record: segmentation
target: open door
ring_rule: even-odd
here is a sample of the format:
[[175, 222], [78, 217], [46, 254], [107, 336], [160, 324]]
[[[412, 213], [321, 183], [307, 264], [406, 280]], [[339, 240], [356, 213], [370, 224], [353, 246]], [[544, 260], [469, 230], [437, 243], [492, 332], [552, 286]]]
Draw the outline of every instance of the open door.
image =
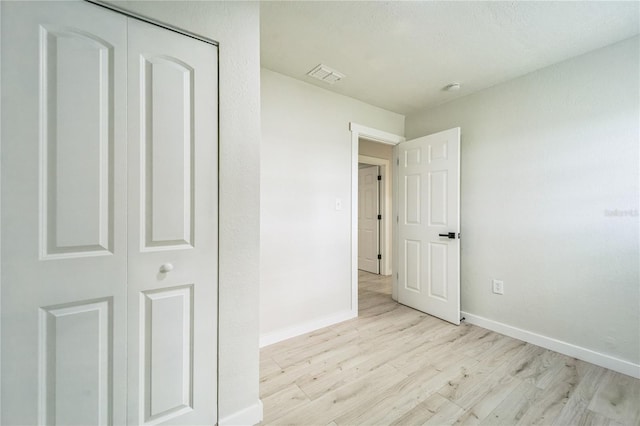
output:
[[460, 134], [460, 128], [456, 128], [401, 143], [396, 146], [397, 169], [397, 257], [397, 276], [398, 302], [457, 325], [460, 321]]

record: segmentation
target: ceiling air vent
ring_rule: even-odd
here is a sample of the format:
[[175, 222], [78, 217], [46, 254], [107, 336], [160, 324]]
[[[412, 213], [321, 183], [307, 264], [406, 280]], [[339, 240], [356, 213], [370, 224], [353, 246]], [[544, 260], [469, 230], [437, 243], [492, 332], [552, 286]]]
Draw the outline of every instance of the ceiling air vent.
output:
[[326, 65], [320, 64], [306, 74], [329, 84], [333, 84], [341, 79], [345, 78], [345, 75], [326, 66]]

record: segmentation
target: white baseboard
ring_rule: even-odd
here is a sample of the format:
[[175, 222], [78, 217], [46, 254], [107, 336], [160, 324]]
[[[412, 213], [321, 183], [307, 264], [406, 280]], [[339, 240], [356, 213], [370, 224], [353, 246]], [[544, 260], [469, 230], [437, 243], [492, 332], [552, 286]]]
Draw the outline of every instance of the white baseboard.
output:
[[588, 349], [522, 329], [469, 313], [461, 312], [466, 322], [490, 330], [569, 356], [636, 378], [640, 378], [640, 364], [636, 364]]
[[345, 321], [357, 317], [357, 313], [350, 310], [348, 311], [339, 313], [331, 316], [290, 327], [261, 335], [259, 344], [260, 348], [297, 336], [318, 330], [319, 329]]
[[238, 412], [232, 414], [218, 421], [218, 426], [252, 426], [260, 423], [263, 419], [263, 403], [259, 399], [257, 403]]

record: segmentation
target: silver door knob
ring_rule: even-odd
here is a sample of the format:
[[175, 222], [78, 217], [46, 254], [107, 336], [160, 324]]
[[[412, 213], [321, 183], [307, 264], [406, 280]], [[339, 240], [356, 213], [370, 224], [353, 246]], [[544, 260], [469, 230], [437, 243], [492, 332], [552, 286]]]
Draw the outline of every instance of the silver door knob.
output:
[[160, 272], [163, 273], [167, 273], [173, 270], [174, 266], [170, 263], [166, 263], [160, 266]]

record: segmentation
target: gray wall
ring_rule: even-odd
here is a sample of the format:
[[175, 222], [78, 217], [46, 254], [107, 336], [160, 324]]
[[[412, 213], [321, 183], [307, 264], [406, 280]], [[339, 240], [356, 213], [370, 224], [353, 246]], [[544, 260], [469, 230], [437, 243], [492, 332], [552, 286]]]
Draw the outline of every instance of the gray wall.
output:
[[[402, 134], [404, 126], [403, 116], [322, 89], [263, 68], [261, 82], [262, 108], [261, 225], [261, 275], [260, 328], [264, 343], [270, 343], [346, 318], [351, 312], [351, 137], [349, 121], [397, 134]], [[342, 210], [335, 210], [336, 199], [342, 200]]]
[[[473, 314], [637, 364], [640, 360], [639, 151], [639, 62], [639, 42], [637, 37], [544, 69], [444, 105], [408, 116], [406, 120], [407, 140], [456, 126], [462, 128], [462, 230], [462, 310]], [[492, 295], [490, 282], [493, 278], [504, 280], [505, 295]]]

